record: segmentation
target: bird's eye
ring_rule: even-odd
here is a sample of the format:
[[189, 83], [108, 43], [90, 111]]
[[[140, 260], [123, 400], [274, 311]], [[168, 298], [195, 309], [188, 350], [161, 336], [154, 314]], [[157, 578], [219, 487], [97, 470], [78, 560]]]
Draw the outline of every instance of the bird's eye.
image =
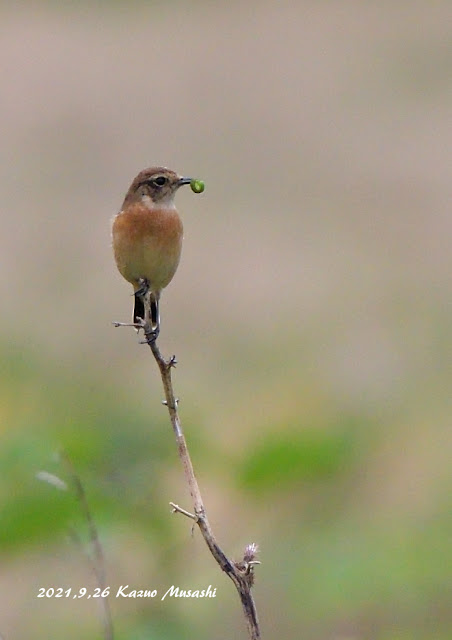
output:
[[167, 182], [167, 178], [163, 176], [158, 176], [160, 177], [155, 178], [152, 182], [154, 186], [160, 187], [164, 186]]

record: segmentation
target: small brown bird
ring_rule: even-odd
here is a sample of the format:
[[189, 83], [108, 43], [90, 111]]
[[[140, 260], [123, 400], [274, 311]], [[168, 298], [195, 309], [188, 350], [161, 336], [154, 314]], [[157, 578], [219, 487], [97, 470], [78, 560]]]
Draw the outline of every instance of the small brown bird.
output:
[[146, 295], [150, 295], [151, 325], [154, 340], [158, 335], [160, 325], [159, 302], [161, 292], [171, 281], [178, 267], [182, 248], [183, 230], [182, 222], [174, 204], [174, 197], [179, 187], [193, 182], [190, 178], [181, 177], [173, 171], [163, 167], [153, 167], [141, 171], [133, 181], [127, 193], [121, 210], [113, 219], [112, 234], [114, 255], [118, 269], [122, 276], [133, 285], [135, 298], [133, 321], [137, 328], [142, 325], [145, 314], [144, 299]]

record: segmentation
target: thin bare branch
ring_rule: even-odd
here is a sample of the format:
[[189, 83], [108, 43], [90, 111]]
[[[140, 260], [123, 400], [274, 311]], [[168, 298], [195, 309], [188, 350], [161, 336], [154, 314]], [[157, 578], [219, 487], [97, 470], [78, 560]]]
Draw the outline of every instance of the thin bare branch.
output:
[[188, 517], [196, 522], [197, 522], [198, 519], [196, 515], [189, 512], [172, 502], [169, 503], [171, 504], [173, 513], [180, 513]]
[[227, 557], [217, 542], [208, 520], [207, 515], [183, 431], [178, 411], [178, 401], [174, 393], [171, 374], [176, 362], [175, 355], [167, 361], [162, 355], [157, 345], [155, 333], [153, 333], [150, 321], [150, 303], [149, 296], [142, 296], [145, 308], [145, 320], [143, 327], [146, 341], [151, 349], [160, 371], [165, 395], [164, 403], [167, 407], [176, 440], [179, 457], [182, 463], [186, 480], [192, 500], [194, 509], [194, 515], [172, 503], [173, 511], [181, 513], [195, 520], [212, 555], [220, 567], [234, 583], [240, 598], [247, 625], [249, 640], [257, 640], [261, 638], [256, 608], [251, 591], [254, 581], [254, 567], [258, 562], [255, 558], [258, 550], [256, 544], [251, 544], [246, 547], [242, 561], [234, 562]]

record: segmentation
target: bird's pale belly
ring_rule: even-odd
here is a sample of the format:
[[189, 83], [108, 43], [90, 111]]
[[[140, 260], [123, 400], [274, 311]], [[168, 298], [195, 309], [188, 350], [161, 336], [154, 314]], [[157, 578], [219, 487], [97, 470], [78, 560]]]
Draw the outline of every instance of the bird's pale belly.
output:
[[160, 242], [156, 238], [148, 239], [143, 238], [140, 242], [135, 243], [131, 250], [129, 263], [126, 265], [122, 274], [125, 278], [134, 284], [142, 278], [148, 279], [151, 290], [160, 290], [166, 287], [172, 279], [177, 269], [180, 260], [181, 250], [181, 242], [174, 241], [170, 243], [168, 241]]

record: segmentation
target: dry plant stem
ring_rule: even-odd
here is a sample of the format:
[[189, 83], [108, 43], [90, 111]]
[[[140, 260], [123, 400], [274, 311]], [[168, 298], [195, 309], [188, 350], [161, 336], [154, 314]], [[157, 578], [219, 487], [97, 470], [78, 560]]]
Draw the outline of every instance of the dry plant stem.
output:
[[194, 519], [212, 555], [221, 568], [233, 582], [239, 594], [247, 624], [249, 640], [260, 640], [260, 633], [256, 608], [251, 592], [253, 581], [253, 566], [256, 562], [247, 562], [235, 563], [229, 560], [218, 544], [210, 526], [182, 428], [178, 412], [177, 403], [172, 384], [171, 373], [176, 361], [174, 356], [168, 360], [163, 359], [151, 330], [148, 313], [149, 302], [145, 299], [146, 321], [143, 328], [145, 336], [160, 370], [165, 396], [165, 403], [168, 409], [177, 444], [179, 456], [182, 462], [186, 479], [194, 507], [194, 515], [172, 504], [174, 510]]
[[[70, 474], [75, 490], [76, 496], [81, 508], [83, 516], [88, 526], [89, 538], [93, 554], [92, 558], [87, 554], [90, 560], [92, 568], [101, 592], [106, 588], [106, 577], [104, 556], [96, 526], [89, 507], [85, 491], [82, 483], [70, 459], [66, 453], [62, 451], [61, 455]], [[104, 640], [113, 640], [114, 636], [112, 617], [108, 597], [100, 597], [100, 603], [102, 607], [104, 634]], [[81, 545], [77, 537], [73, 534], [73, 539]]]

